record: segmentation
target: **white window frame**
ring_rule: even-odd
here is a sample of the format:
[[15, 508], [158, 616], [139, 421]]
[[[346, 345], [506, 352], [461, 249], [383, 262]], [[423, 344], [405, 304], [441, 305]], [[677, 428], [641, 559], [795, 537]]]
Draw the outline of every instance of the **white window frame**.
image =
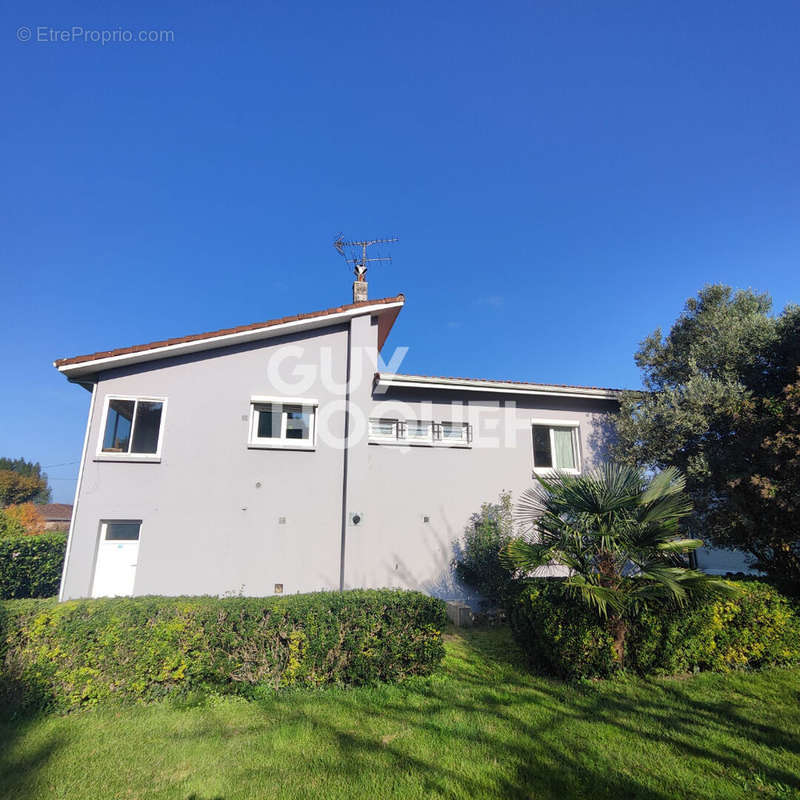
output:
[[[255, 449], [314, 450], [316, 446], [316, 421], [319, 404], [318, 400], [306, 398], [293, 398], [269, 396], [251, 396], [250, 401], [250, 406], [248, 428], [248, 448]], [[283, 407], [281, 413], [281, 437], [261, 438], [257, 437], [258, 416], [256, 412], [259, 405], [279, 405]], [[285, 406], [300, 406], [305, 409], [311, 409], [308, 440], [300, 439], [290, 439], [286, 438], [287, 426], [287, 416]]]
[[[390, 417], [369, 417], [370, 425], [368, 439], [371, 444], [393, 445], [419, 447], [472, 448], [471, 426], [466, 422], [449, 420], [437, 422], [430, 420], [407, 420]], [[441, 436], [441, 429], [443, 425], [462, 426], [466, 434], [461, 440], [445, 439]], [[388, 422], [394, 424], [394, 434], [389, 436], [372, 433], [371, 422]], [[426, 425], [428, 430], [427, 435], [414, 438], [408, 437], [408, 428], [410, 424]]]
[[[532, 418], [531, 423], [531, 457], [533, 461], [533, 474], [552, 475], [558, 472], [577, 475], [581, 473], [582, 464], [580, 442], [580, 422], [573, 420], [567, 420]], [[553, 428], [572, 428], [572, 433], [573, 450], [575, 457], [576, 468], [542, 467], [536, 467], [533, 443], [533, 426], [549, 427], [551, 456], [554, 460], [556, 451], [553, 433]]]
[[[164, 435], [168, 401], [168, 397], [158, 396], [107, 394], [104, 399], [95, 457], [94, 461], [147, 462], [160, 462]], [[132, 447], [136, 422], [136, 412], [138, 408], [138, 402], [162, 402], [162, 408], [156, 453], [137, 453], [133, 452], [123, 453], [104, 452], [103, 447], [108, 419], [109, 405], [112, 400], [134, 401], [136, 403], [131, 425], [130, 442]]]
[[[368, 436], [370, 441], [384, 443], [400, 443], [400, 422], [397, 418], [381, 417], [370, 417], [368, 421]], [[373, 432], [372, 423], [390, 423], [393, 427], [393, 433], [389, 435], [385, 435]]]
[[[470, 424], [464, 421], [459, 421], [445, 420], [435, 424], [438, 429], [438, 438], [434, 438], [436, 446], [451, 447], [471, 447], [471, 428]], [[443, 436], [443, 428], [446, 426], [451, 426], [455, 428], [460, 428], [464, 431], [461, 439], [448, 439]]]

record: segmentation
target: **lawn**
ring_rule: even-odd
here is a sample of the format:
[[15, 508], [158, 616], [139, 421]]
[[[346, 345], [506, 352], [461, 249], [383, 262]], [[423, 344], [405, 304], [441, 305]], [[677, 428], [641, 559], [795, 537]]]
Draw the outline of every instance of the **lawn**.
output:
[[684, 679], [630, 680], [572, 686], [526, 673], [506, 630], [451, 631], [447, 636], [447, 658], [436, 675], [397, 686], [284, 693], [249, 702], [235, 698], [216, 698], [193, 705], [114, 706], [60, 717], [52, 716], [0, 723], [0, 797], [27, 800], [35, 798], [172, 798], [202, 800], [248, 798], [491, 798], [711, 798], [800, 797], [800, 670], [778, 670], [725, 676], [706, 674]]

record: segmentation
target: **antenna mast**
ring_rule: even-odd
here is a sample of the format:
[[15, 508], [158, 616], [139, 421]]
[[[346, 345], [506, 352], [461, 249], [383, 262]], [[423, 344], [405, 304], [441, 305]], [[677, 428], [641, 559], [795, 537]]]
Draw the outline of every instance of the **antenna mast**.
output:
[[394, 243], [400, 241], [398, 237], [381, 238], [361, 241], [345, 241], [341, 233], [336, 238], [333, 243], [335, 248], [348, 264], [353, 265], [355, 280], [353, 286], [353, 293], [354, 303], [367, 299], [367, 290], [366, 273], [369, 264], [373, 262], [389, 262], [393, 259], [388, 255], [368, 256], [367, 248], [376, 245]]

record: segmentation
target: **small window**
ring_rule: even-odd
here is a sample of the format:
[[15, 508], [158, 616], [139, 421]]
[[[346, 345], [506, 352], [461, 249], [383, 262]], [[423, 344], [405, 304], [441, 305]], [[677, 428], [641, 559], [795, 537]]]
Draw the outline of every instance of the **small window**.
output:
[[107, 541], [137, 541], [139, 538], [141, 522], [106, 522], [104, 526], [105, 533], [104, 538]]
[[470, 447], [472, 440], [472, 428], [468, 423], [456, 422], [411, 421], [385, 418], [370, 418], [369, 423], [369, 440], [374, 443], [395, 443], [413, 445], [449, 446], [454, 447], [463, 446]]
[[433, 426], [432, 422], [418, 421], [409, 421], [405, 423], [405, 432], [406, 438], [410, 441], [423, 441], [428, 442], [433, 440], [432, 431]]
[[470, 442], [470, 427], [468, 423], [442, 422], [437, 426], [438, 432], [438, 438], [442, 443], [457, 444], [464, 444]]
[[396, 440], [398, 436], [398, 421], [394, 419], [370, 419], [369, 424], [369, 430], [370, 438], [375, 439], [385, 439]]
[[249, 442], [250, 446], [275, 447], [296, 447], [304, 449], [312, 449], [314, 445], [314, 428], [316, 404], [307, 404], [301, 401], [289, 403], [275, 401], [261, 402], [253, 400], [251, 404], [251, 430]]
[[579, 472], [578, 445], [578, 426], [562, 426], [539, 424], [533, 424], [533, 453], [535, 469], [553, 469], [570, 472]]
[[160, 451], [160, 445], [163, 413], [165, 401], [148, 399], [112, 397], [108, 399], [101, 453], [111, 456], [146, 456], [157, 457]]

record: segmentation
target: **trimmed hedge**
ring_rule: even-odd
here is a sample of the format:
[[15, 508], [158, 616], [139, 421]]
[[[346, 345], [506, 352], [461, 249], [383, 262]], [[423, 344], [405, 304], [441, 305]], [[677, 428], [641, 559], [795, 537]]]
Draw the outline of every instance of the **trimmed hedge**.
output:
[[[771, 586], [757, 581], [735, 582], [741, 594], [735, 599], [705, 600], [681, 608], [668, 604], [652, 607], [629, 622], [625, 651], [625, 668], [640, 674], [668, 675], [703, 670], [720, 672], [800, 663], [800, 620], [787, 599]], [[619, 670], [612, 649], [612, 638], [598, 617], [566, 592], [560, 580], [532, 582], [519, 596], [510, 609], [509, 618], [514, 636], [535, 668], [566, 678], [607, 677]]]
[[800, 620], [787, 599], [769, 584], [750, 580], [736, 583], [740, 591], [740, 597], [697, 604], [684, 609], [669, 607], [643, 612], [633, 630], [628, 646], [635, 656], [634, 665], [638, 672], [654, 674], [675, 674], [698, 670], [707, 670], [719, 672], [800, 663]]
[[509, 607], [508, 617], [513, 635], [534, 669], [565, 678], [604, 677], [611, 675], [616, 670], [612, 646], [614, 638], [599, 624], [597, 615], [567, 594], [559, 579], [541, 579], [532, 582], [521, 591]]
[[197, 690], [251, 695], [256, 687], [320, 686], [325, 684], [358, 685], [429, 673], [444, 657], [441, 630], [447, 620], [444, 603], [421, 593], [389, 590], [358, 590], [265, 598], [171, 598], [153, 597], [82, 600], [59, 604], [54, 601], [13, 601], [0, 604], [6, 618], [1, 621], [2, 673], [0, 697], [10, 708], [32, 707], [68, 710], [112, 698], [145, 700]]
[[50, 597], [58, 593], [66, 548], [67, 535], [64, 531], [31, 535], [11, 536], [0, 538], [0, 599], [35, 598]]

